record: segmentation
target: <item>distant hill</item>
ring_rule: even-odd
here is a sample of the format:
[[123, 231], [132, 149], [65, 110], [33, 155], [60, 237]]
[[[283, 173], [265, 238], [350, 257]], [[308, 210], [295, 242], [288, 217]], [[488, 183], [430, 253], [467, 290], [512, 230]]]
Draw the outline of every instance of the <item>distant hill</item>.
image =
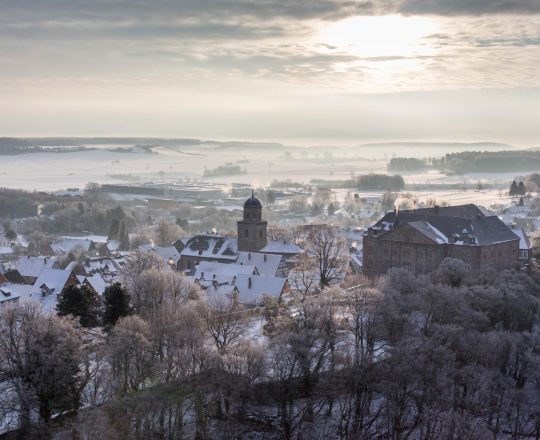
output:
[[399, 148], [401, 147], [406, 148], [413, 148], [417, 147], [424, 148], [438, 148], [442, 150], [447, 149], [454, 149], [456, 148], [474, 151], [483, 150], [490, 150], [494, 149], [501, 150], [519, 149], [517, 147], [507, 144], [492, 142], [479, 142], [471, 143], [449, 142], [382, 142], [380, 143], [368, 143], [359, 145], [360, 148], [374, 148], [378, 147]]
[[194, 147], [203, 145], [223, 149], [280, 149], [285, 147], [278, 143], [268, 143], [233, 141], [219, 141], [185, 138], [168, 138], [124, 137], [54, 137], [32, 138], [22, 138], [0, 137], [0, 155], [11, 155], [44, 152], [66, 152], [87, 149], [100, 145], [111, 146], [110, 151], [120, 151], [113, 146], [132, 146], [124, 152], [142, 152], [141, 149], [150, 152], [157, 147]]

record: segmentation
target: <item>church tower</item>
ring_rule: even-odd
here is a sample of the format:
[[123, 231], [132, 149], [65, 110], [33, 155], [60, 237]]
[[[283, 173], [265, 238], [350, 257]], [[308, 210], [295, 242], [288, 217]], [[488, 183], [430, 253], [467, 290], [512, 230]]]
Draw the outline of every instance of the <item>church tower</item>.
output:
[[254, 195], [253, 189], [252, 191], [252, 196], [245, 201], [243, 208], [243, 220], [237, 222], [238, 234], [238, 251], [257, 252], [267, 245], [267, 222], [262, 220], [262, 204]]

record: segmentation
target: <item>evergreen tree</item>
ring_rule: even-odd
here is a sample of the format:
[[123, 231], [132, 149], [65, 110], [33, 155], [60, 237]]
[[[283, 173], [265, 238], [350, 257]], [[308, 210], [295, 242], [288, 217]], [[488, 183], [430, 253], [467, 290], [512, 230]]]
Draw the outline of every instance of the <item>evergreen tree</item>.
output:
[[328, 215], [331, 216], [335, 214], [335, 208], [333, 203], [331, 203], [328, 205], [327, 212], [328, 210]]
[[129, 235], [127, 231], [126, 220], [121, 220], [119, 226], [118, 235], [117, 239], [119, 242], [119, 250], [125, 251], [129, 250]]
[[186, 219], [178, 218], [176, 220], [176, 224], [182, 228], [185, 232], [188, 232], [189, 228], [189, 224], [187, 220]]
[[10, 229], [6, 231], [5, 236], [8, 240], [12, 241], [16, 240], [17, 236], [17, 234], [11, 229]]
[[109, 229], [108, 238], [111, 240], [116, 240], [118, 237], [119, 230], [120, 226], [120, 222], [118, 218], [113, 218], [110, 225]]
[[104, 297], [104, 306], [103, 325], [113, 327], [120, 318], [131, 314], [130, 296], [126, 288], [122, 287], [119, 282], [105, 288]]
[[100, 300], [98, 294], [90, 287], [86, 285], [70, 285], [63, 289], [58, 298], [58, 302], [56, 307], [58, 316], [72, 315], [79, 318], [80, 322], [83, 327], [93, 327], [98, 325], [99, 318]]
[[518, 184], [518, 189], [517, 194], [522, 196], [526, 194], [526, 189], [525, 185], [523, 181], [520, 181], [519, 186]]
[[514, 179], [510, 187], [509, 194], [510, 196], [514, 196], [517, 195], [518, 191], [518, 188], [517, 183]]

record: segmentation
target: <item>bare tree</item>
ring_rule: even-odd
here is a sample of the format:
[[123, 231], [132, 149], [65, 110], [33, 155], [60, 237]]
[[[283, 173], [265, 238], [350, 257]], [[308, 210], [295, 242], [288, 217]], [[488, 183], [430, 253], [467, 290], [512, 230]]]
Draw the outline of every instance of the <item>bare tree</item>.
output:
[[188, 279], [180, 273], [169, 270], [160, 270], [155, 268], [151, 268], [142, 272], [131, 281], [130, 295], [135, 312], [143, 316], [147, 317], [155, 314], [159, 307], [164, 303], [198, 298], [199, 294], [198, 288]]
[[308, 255], [314, 259], [318, 274], [320, 287], [323, 289], [341, 278], [345, 273], [347, 261], [347, 250], [345, 241], [334, 227], [324, 225], [313, 229], [309, 234], [306, 245]]
[[159, 246], [163, 247], [166, 246], [170, 246], [177, 240], [185, 235], [184, 231], [179, 225], [175, 224], [171, 224], [164, 222], [160, 222], [155, 232], [154, 237], [155, 243]]
[[136, 250], [127, 257], [121, 272], [126, 282], [122, 284], [130, 285], [130, 282], [134, 280], [143, 272], [150, 269], [164, 269], [164, 264], [163, 259], [153, 252], [145, 252], [140, 250]]
[[154, 368], [154, 363], [150, 327], [143, 319], [137, 316], [128, 316], [130, 317], [121, 318], [111, 332], [109, 343], [109, 356], [112, 367], [113, 381], [113, 385], [116, 392], [120, 395], [143, 388], [147, 380], [152, 376]]
[[83, 348], [81, 331], [76, 328], [73, 320], [45, 314], [38, 303], [26, 302], [20, 305], [4, 307], [0, 311], [0, 360], [0, 382], [2, 386], [2, 394], [12, 399], [11, 414], [4, 413], [3, 417], [18, 417], [18, 427], [23, 433], [30, 428], [33, 412], [37, 412], [41, 422], [48, 424], [54, 412], [60, 413], [75, 410], [79, 407], [81, 392], [84, 386], [84, 377], [81, 373], [81, 366], [84, 362], [85, 352]]
[[246, 333], [250, 325], [243, 307], [237, 302], [235, 298], [229, 298], [225, 295], [219, 294], [215, 294], [208, 298], [207, 304], [201, 310], [206, 329], [212, 338], [220, 354], [225, 354], [231, 346], [239, 342]]
[[197, 374], [204, 363], [206, 355], [205, 344], [205, 338], [203, 322], [194, 304], [182, 302], [178, 300], [163, 303], [149, 321], [156, 353], [159, 361], [159, 373], [165, 383], [178, 378]]
[[303, 253], [296, 257], [297, 262], [294, 267], [289, 273], [288, 279], [291, 289], [298, 294], [302, 302], [305, 300], [307, 296], [317, 293], [320, 289], [320, 277], [316, 259], [306, 253]]

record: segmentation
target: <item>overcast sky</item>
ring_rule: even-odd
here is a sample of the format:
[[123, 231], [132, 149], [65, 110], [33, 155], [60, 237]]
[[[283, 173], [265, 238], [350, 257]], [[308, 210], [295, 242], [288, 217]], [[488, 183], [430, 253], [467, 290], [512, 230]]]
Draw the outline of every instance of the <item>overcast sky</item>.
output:
[[129, 135], [287, 141], [293, 143], [355, 143], [378, 140], [502, 141], [527, 146], [540, 146], [540, 0], [97, 0], [0, 0], [0, 136], [82, 135]]

